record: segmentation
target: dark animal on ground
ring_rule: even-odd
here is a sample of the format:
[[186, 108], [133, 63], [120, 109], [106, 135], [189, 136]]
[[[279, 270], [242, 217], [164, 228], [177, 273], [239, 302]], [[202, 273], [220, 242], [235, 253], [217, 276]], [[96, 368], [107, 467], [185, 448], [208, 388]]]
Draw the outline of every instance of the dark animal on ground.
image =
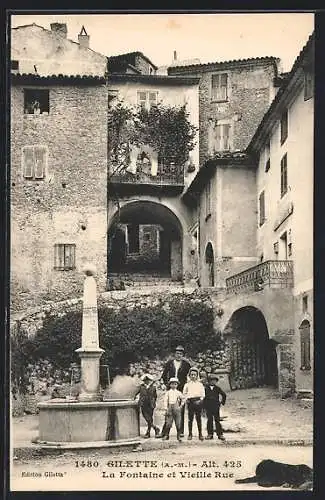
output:
[[256, 483], [260, 486], [267, 487], [285, 486], [287, 487], [303, 489], [312, 489], [313, 469], [304, 464], [296, 465], [292, 465], [279, 462], [268, 459], [264, 459], [257, 466], [255, 476], [242, 479], [235, 480], [235, 483], [243, 484], [252, 483]]

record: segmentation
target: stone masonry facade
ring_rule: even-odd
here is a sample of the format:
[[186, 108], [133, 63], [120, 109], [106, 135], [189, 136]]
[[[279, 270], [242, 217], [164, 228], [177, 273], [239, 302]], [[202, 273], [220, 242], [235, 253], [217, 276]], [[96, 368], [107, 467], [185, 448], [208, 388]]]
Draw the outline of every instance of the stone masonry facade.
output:
[[[258, 125], [268, 108], [273, 94], [273, 80], [276, 75], [276, 65], [274, 57], [264, 61], [256, 59], [245, 62], [238, 61], [220, 64], [197, 65], [186, 67], [177, 67], [169, 68], [169, 75], [195, 76], [200, 78], [199, 91], [199, 115], [200, 166], [210, 157], [211, 146], [209, 142], [209, 132], [212, 122], [223, 120], [229, 121], [232, 128], [232, 150], [245, 150], [249, 143]], [[228, 75], [227, 100], [221, 102], [213, 101], [211, 94], [211, 83], [212, 75], [225, 73]]]
[[[12, 310], [35, 306], [45, 300], [61, 300], [81, 293], [83, 284], [81, 270], [85, 260], [91, 259], [99, 268], [99, 289], [104, 287], [106, 270], [107, 154], [107, 92], [103, 84], [89, 85], [72, 83], [67, 85], [41, 87], [49, 90], [50, 111], [48, 115], [24, 114], [24, 91], [29, 85], [12, 85], [11, 104], [11, 290]], [[46, 146], [47, 156], [44, 178], [37, 180], [23, 177], [23, 148], [32, 145]], [[54, 270], [54, 244], [76, 244], [75, 269], [66, 271]]]

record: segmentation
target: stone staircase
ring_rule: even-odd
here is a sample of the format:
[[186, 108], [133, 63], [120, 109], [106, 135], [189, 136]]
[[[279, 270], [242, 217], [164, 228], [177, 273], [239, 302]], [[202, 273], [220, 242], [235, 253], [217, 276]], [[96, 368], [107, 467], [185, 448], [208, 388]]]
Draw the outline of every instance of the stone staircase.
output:
[[108, 282], [107, 290], [114, 289], [112, 290], [135, 288], [139, 289], [146, 288], [160, 288], [177, 287], [182, 288], [184, 284], [180, 281], [173, 281], [170, 276], [164, 275], [160, 273], [156, 273], [152, 272], [153, 273], [111, 273], [109, 274], [107, 284]]

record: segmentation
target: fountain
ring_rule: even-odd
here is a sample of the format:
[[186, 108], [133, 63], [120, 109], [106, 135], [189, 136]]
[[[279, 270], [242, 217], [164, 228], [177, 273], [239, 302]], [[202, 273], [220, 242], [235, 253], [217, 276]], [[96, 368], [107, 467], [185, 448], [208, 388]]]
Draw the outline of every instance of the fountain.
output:
[[81, 347], [75, 351], [80, 355], [81, 365], [81, 389], [78, 399], [54, 399], [38, 404], [39, 412], [39, 434], [37, 443], [44, 448], [89, 448], [131, 445], [140, 443], [140, 427], [138, 406], [134, 399], [120, 398], [114, 392], [114, 399], [103, 400], [100, 391], [99, 375], [100, 359], [104, 351], [99, 346], [97, 298], [95, 276], [95, 267], [88, 265], [84, 269], [85, 275], [83, 301], [82, 326], [82, 338]]

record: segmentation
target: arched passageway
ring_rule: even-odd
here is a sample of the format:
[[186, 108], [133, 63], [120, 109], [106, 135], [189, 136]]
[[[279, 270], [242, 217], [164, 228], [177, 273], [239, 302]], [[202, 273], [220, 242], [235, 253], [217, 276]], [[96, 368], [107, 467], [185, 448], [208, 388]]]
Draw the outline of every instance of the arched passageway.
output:
[[108, 275], [112, 273], [126, 273], [130, 275], [138, 273], [144, 273], [165, 276], [169, 276], [174, 280], [181, 280], [183, 275], [182, 264], [182, 230], [180, 222], [174, 213], [164, 205], [149, 201], [133, 201], [122, 206], [112, 219], [108, 233]]
[[278, 377], [276, 347], [276, 343], [269, 338], [267, 326], [265, 319], [261, 311], [253, 307], [244, 307], [234, 312], [229, 321], [224, 331], [224, 337], [229, 349], [231, 366], [230, 381], [233, 389], [241, 389], [253, 387], [268, 386], [278, 387]]
[[205, 261], [207, 266], [208, 286], [213, 287], [214, 285], [214, 254], [212, 244], [209, 242], [206, 247], [205, 256]]

